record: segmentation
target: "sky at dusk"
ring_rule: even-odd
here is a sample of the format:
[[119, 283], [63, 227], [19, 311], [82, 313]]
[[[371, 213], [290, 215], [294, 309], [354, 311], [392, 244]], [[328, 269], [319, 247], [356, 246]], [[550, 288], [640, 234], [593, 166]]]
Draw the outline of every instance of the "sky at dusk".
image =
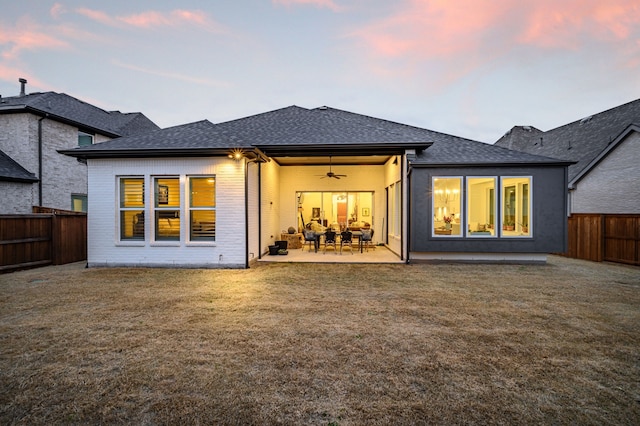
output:
[[55, 91], [65, 93], [108, 110], [141, 111], [162, 128], [205, 119], [216, 123], [294, 105], [310, 108], [324, 105], [492, 143], [514, 125], [530, 125], [547, 130], [640, 98], [640, 2], [636, 0], [165, 0], [54, 1], [38, 0], [0, 0], [0, 96], [13, 96], [19, 94], [19, 76], [28, 79], [27, 92]]

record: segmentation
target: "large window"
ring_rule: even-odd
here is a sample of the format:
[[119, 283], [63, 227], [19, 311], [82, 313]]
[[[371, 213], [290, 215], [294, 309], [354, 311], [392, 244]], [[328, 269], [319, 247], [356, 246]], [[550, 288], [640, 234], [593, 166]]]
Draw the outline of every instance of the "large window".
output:
[[209, 176], [207, 177], [192, 177], [189, 179], [190, 191], [189, 206], [190, 240], [195, 241], [215, 241], [216, 217], [215, 186], [215, 177]]
[[434, 235], [451, 236], [461, 236], [461, 188], [462, 178], [458, 177], [443, 177], [441, 178], [434, 178], [432, 190], [433, 198], [433, 221], [434, 225], [433, 229]]
[[145, 203], [144, 196], [144, 178], [140, 177], [124, 177], [119, 179], [119, 206], [120, 228], [120, 236], [121, 240], [144, 240], [145, 236], [145, 230], [144, 207]]
[[469, 177], [467, 180], [467, 192], [466, 196], [467, 204], [467, 235], [473, 237], [488, 237], [496, 235], [495, 223], [496, 215], [496, 202], [495, 197], [496, 177]]
[[501, 193], [503, 194], [502, 203], [502, 236], [530, 236], [530, 192], [531, 177], [510, 177], [501, 179]]
[[[437, 237], [468, 237], [472, 238], [513, 237], [531, 237], [531, 177], [507, 177], [488, 176], [484, 177], [435, 177], [432, 182], [433, 206], [433, 235]], [[461, 191], [464, 182], [465, 192]], [[465, 200], [464, 205], [460, 200]]]
[[180, 240], [180, 181], [178, 177], [158, 177], [154, 179], [154, 215], [155, 239], [159, 241], [164, 240]]

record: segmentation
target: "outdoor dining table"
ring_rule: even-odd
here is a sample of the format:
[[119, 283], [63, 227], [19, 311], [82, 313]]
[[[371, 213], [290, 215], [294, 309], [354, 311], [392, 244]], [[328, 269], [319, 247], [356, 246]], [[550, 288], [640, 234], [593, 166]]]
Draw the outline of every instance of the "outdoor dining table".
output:
[[[358, 239], [358, 246], [360, 253], [363, 253], [362, 235], [362, 231], [350, 231], [352, 234], [352, 238], [354, 237]], [[316, 254], [318, 250], [320, 245], [320, 238], [325, 235], [326, 231], [314, 231], [315, 236], [315, 240], [314, 245]], [[341, 236], [341, 232], [336, 232], [336, 237]]]

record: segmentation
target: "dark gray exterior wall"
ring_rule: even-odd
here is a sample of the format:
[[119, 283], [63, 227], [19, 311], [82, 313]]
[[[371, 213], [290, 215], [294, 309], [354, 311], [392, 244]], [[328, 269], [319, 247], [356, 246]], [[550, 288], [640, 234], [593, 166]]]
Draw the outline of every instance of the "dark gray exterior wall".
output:
[[[501, 253], [561, 253], [567, 250], [567, 168], [563, 166], [554, 166], [532, 167], [522, 167], [415, 167], [411, 170], [409, 186], [411, 203], [409, 220], [410, 252]], [[532, 210], [531, 226], [532, 237], [496, 238], [432, 237], [433, 221], [431, 190], [432, 177], [450, 177], [505, 176], [503, 177], [532, 176], [531, 194]], [[466, 214], [466, 207], [463, 197], [462, 208]], [[463, 192], [467, 189], [463, 185]]]

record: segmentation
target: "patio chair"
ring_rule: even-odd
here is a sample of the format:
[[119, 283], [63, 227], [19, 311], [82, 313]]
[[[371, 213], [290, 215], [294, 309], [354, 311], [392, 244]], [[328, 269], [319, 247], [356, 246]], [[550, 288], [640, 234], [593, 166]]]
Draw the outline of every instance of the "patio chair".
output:
[[373, 229], [362, 229], [361, 243], [363, 244], [367, 252], [368, 250], [370, 244], [373, 246], [372, 242], [374, 231]]
[[348, 231], [343, 231], [341, 234], [340, 250], [340, 254], [342, 254], [343, 247], [348, 246], [350, 249], [352, 255], [353, 255], [352, 238], [352, 232]]
[[334, 250], [335, 253], [337, 254], [336, 232], [332, 231], [326, 231], [325, 235], [325, 239], [324, 254], [326, 254], [326, 250], [328, 246], [332, 246]]
[[305, 241], [303, 247], [302, 246], [302, 251], [304, 251], [304, 247], [308, 242], [309, 246], [309, 250], [310, 252], [313, 245], [313, 249], [317, 251], [317, 237], [315, 232], [314, 231], [305, 229], [304, 231], [303, 229], [304, 241]]

